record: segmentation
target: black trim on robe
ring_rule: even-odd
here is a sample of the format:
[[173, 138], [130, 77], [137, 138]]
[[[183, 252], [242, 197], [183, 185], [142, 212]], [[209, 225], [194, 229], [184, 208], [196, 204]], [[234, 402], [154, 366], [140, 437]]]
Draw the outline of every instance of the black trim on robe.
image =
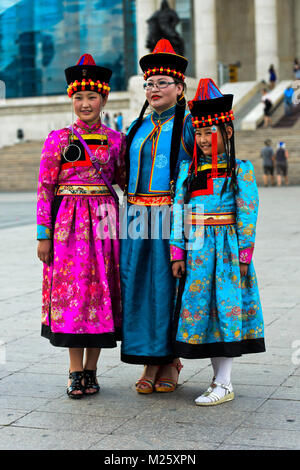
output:
[[173, 361], [177, 356], [173, 355], [161, 357], [149, 356], [143, 356], [129, 355], [121, 353], [121, 361], [126, 363], [133, 364], [154, 365], [163, 365], [172, 363]]
[[265, 352], [265, 345], [264, 338], [253, 338], [255, 339], [250, 339], [233, 342], [220, 342], [200, 344], [193, 344], [176, 341], [174, 345], [174, 349], [179, 357], [187, 359], [196, 359], [216, 357], [239, 357], [245, 354]]
[[79, 348], [112, 348], [117, 347], [117, 341], [121, 341], [121, 328], [116, 329], [115, 333], [89, 334], [78, 334], [56, 333], [52, 333], [50, 326], [42, 324], [41, 335], [49, 340], [51, 344], [58, 347]]

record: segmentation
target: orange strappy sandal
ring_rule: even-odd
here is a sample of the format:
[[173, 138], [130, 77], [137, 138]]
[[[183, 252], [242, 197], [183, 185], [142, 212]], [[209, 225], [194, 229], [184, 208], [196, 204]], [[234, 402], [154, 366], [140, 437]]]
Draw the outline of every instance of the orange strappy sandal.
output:
[[[153, 379], [146, 376], [142, 377], [137, 381], [135, 385], [136, 389], [137, 392], [143, 394], [148, 394], [153, 393], [155, 389], [154, 387], [157, 373], [159, 372], [159, 365], [158, 367], [157, 365], [158, 369]], [[140, 386], [141, 384], [143, 387], [142, 389]], [[147, 367], [145, 366], [144, 366], [145, 368]], [[144, 372], [145, 374], [145, 369]]]
[[[136, 389], [137, 392], [143, 394], [148, 394], [153, 393], [154, 389], [154, 380], [145, 378], [142, 378], [138, 380], [135, 385]], [[143, 385], [147, 387], [144, 388], [140, 388], [139, 385]]]
[[155, 390], [158, 392], [172, 392], [176, 389], [180, 372], [183, 367], [183, 366], [180, 360], [175, 364], [168, 364], [172, 367], [174, 367], [177, 369], [178, 373], [178, 377], [176, 382], [173, 380], [169, 378], [162, 378], [162, 377], [157, 380], [155, 384]]

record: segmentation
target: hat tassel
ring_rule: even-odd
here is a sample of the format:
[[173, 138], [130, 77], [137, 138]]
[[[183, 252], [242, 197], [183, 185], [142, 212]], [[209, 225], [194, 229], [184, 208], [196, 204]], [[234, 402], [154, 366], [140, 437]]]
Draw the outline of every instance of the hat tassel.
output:
[[212, 178], [217, 178], [218, 176], [218, 169], [217, 165], [218, 161], [218, 146], [217, 135], [217, 131], [213, 131], [212, 134], [212, 141], [211, 139], [212, 147]]
[[197, 145], [196, 138], [195, 136], [194, 143], [193, 156], [191, 164], [190, 164], [188, 173], [190, 174], [193, 166], [194, 166], [195, 172], [196, 177], [197, 175], [197, 169], [198, 165], [197, 158]]

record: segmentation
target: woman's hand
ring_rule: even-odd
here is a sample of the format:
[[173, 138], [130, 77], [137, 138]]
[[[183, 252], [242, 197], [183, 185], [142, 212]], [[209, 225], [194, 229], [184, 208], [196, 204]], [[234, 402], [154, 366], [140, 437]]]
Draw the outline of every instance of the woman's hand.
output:
[[37, 253], [39, 259], [44, 263], [49, 266], [51, 263], [53, 259], [53, 257], [52, 240], [44, 239], [46, 240], [39, 240], [38, 244]]
[[240, 271], [241, 277], [243, 277], [247, 275], [248, 268], [248, 264], [242, 263], [240, 263]]
[[174, 263], [173, 261], [172, 268], [173, 276], [177, 278], [182, 278], [185, 273], [185, 261], [175, 261]]

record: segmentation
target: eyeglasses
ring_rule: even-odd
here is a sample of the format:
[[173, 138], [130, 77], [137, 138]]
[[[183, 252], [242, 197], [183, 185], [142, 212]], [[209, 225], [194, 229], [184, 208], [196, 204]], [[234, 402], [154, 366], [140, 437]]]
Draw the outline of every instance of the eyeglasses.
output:
[[169, 82], [165, 80], [161, 79], [163, 80], [159, 80], [155, 83], [151, 82], [152, 81], [143, 83], [143, 88], [146, 90], [152, 90], [155, 86], [159, 89], [163, 89], [167, 87], [172, 84], [175, 84], [175, 82]]

